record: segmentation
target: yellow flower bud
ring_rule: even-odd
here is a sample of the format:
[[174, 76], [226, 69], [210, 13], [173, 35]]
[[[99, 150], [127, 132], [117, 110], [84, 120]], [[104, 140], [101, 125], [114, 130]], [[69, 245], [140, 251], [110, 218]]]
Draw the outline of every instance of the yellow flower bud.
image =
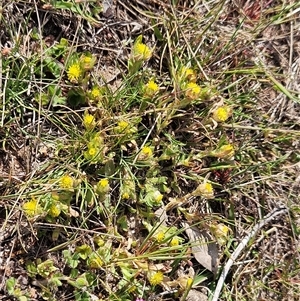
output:
[[227, 144], [220, 147], [220, 148], [212, 152], [211, 155], [212, 156], [223, 159], [230, 159], [234, 156], [235, 150], [234, 152], [234, 148], [231, 144]]
[[152, 147], [146, 146], [144, 146], [141, 150], [140, 155], [139, 153], [138, 159], [144, 161], [142, 160], [147, 160], [151, 157], [153, 156], [153, 152], [151, 148]]
[[95, 57], [83, 55], [80, 59], [81, 66], [84, 71], [88, 71], [92, 69], [95, 63], [96, 59]]
[[200, 86], [195, 83], [191, 82], [192, 83], [188, 83], [186, 86], [185, 96], [189, 99], [192, 100], [197, 100], [195, 99], [199, 98], [201, 90]]
[[210, 226], [210, 229], [211, 231], [215, 236], [217, 240], [220, 245], [225, 245], [228, 239], [229, 231], [230, 233], [230, 228], [223, 224], [224, 223], [220, 223], [218, 224], [214, 224]]
[[109, 182], [107, 178], [103, 178], [105, 179], [101, 179], [98, 183], [96, 187], [96, 189], [97, 193], [101, 195], [101, 194], [105, 194], [109, 192], [110, 189]]
[[170, 242], [170, 246], [174, 247], [179, 245], [180, 243], [179, 239], [177, 239], [179, 238], [175, 236], [175, 238], [174, 236]]
[[195, 196], [201, 196], [207, 199], [210, 199], [214, 198], [214, 191], [212, 185], [209, 183], [205, 182], [201, 184], [200, 184], [192, 194]]
[[155, 191], [153, 194], [154, 199], [157, 204], [161, 203], [162, 199], [163, 199], [163, 195], [158, 191]]
[[54, 218], [59, 216], [61, 212], [61, 209], [59, 203], [55, 203], [51, 204], [51, 205], [49, 209], [48, 214], [49, 215]]
[[96, 125], [95, 119], [93, 115], [86, 113], [85, 112], [83, 119], [83, 124], [85, 128], [89, 130], [93, 129]]
[[134, 61], [145, 61], [150, 59], [152, 55], [152, 52], [148, 46], [138, 41], [138, 42], [135, 43], [133, 47], [133, 57]]
[[161, 231], [157, 233], [156, 237], [156, 241], [159, 243], [160, 243], [164, 240], [165, 236], [165, 233], [162, 231]]
[[182, 82], [187, 81], [191, 83], [195, 83], [197, 78], [195, 71], [193, 69], [186, 67], [182, 67], [179, 73], [179, 80]]

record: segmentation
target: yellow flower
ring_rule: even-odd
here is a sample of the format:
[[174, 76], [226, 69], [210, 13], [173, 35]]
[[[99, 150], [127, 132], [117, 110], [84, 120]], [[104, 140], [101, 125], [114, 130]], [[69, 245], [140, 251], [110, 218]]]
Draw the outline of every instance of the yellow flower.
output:
[[124, 172], [122, 175], [123, 182], [120, 188], [120, 193], [123, 200], [127, 200], [130, 199], [135, 200], [136, 196], [135, 182], [131, 175], [128, 172], [124, 171]]
[[129, 123], [123, 120], [122, 120], [118, 122], [118, 128], [119, 128], [121, 132], [125, 131], [129, 125]]
[[92, 58], [88, 56], [84, 56], [81, 60], [83, 64], [90, 64], [92, 60]]
[[98, 86], [94, 86], [92, 89], [90, 94], [93, 99], [99, 99], [101, 95], [101, 91], [99, 87]]
[[131, 136], [137, 132], [137, 127], [133, 125], [129, 122], [125, 120], [120, 120], [117, 125], [114, 129], [114, 132], [117, 134], [122, 134], [124, 138], [130, 139], [131, 138], [133, 137]]
[[156, 240], [159, 244], [160, 243], [164, 240], [165, 236], [165, 233], [163, 231], [159, 231], [156, 236]]
[[157, 285], [161, 284], [163, 280], [164, 277], [162, 272], [160, 271], [156, 272], [154, 272], [150, 273], [148, 277], [150, 284], [154, 286]]
[[103, 178], [105, 179], [101, 179], [99, 182], [99, 186], [103, 188], [107, 188], [109, 186], [109, 182], [107, 178]]
[[82, 73], [82, 71], [80, 65], [77, 63], [73, 63], [69, 68], [67, 72], [68, 78], [72, 83], [78, 83], [78, 81]]
[[48, 215], [49, 215], [54, 218], [59, 216], [61, 212], [61, 209], [59, 203], [55, 203], [51, 204], [51, 205], [48, 211]]
[[83, 119], [83, 124], [85, 128], [89, 130], [93, 129], [96, 125], [95, 119], [93, 115], [86, 113], [85, 112]]
[[136, 61], [145, 61], [150, 59], [152, 55], [152, 52], [148, 46], [140, 42], [136, 42], [133, 47], [133, 59]]
[[227, 144], [220, 147], [220, 148], [214, 151], [213, 151], [211, 155], [218, 158], [225, 159], [231, 159], [234, 155], [235, 152], [234, 149], [233, 145], [229, 144]]
[[103, 194], [101, 195], [108, 193], [110, 189], [109, 182], [107, 178], [103, 178], [105, 179], [101, 179], [98, 183], [96, 187], [96, 190], [98, 194]]
[[153, 154], [153, 152], [151, 148], [147, 146], [144, 146], [141, 150], [139, 157], [139, 160], [144, 160], [149, 159], [149, 156], [150, 158]]
[[218, 224], [214, 224], [210, 226], [210, 229], [211, 231], [215, 236], [217, 240], [220, 245], [225, 245], [228, 239], [229, 231], [230, 233], [230, 228], [223, 224], [224, 223], [220, 223]]
[[157, 204], [161, 203], [161, 202], [163, 198], [163, 196], [158, 190], [154, 192], [153, 195], [154, 199]]
[[95, 63], [96, 59], [90, 56], [87, 56], [85, 55], [80, 58], [80, 62], [83, 70], [86, 71], [91, 70], [93, 67]]
[[144, 95], [147, 97], [153, 97], [159, 89], [159, 86], [152, 80], [151, 80], [145, 85], [144, 90]]
[[201, 196], [205, 198], [210, 199], [214, 198], [214, 191], [212, 185], [209, 183], [205, 182], [201, 184], [200, 184], [193, 193], [194, 196]]
[[127, 121], [123, 120], [119, 121], [117, 125], [114, 130], [115, 130], [116, 133], [121, 134], [128, 134], [132, 131], [130, 131], [131, 126], [130, 125]]
[[72, 177], [68, 175], [64, 175], [60, 180], [60, 187], [63, 189], [69, 189], [73, 188], [74, 184], [74, 181]]
[[196, 79], [196, 74], [194, 70], [190, 68], [186, 67], [182, 67], [180, 71], [179, 76], [180, 81], [187, 81], [191, 83], [195, 83], [197, 78]]
[[170, 246], [174, 247], [179, 245], [180, 242], [179, 241], [178, 237], [174, 236], [170, 242]]
[[200, 86], [195, 83], [191, 82], [186, 85], [186, 88], [185, 95], [188, 99], [192, 100], [196, 100], [200, 95], [201, 90]]
[[123, 192], [122, 197], [122, 199], [128, 200], [130, 197], [129, 193], [127, 192]]
[[222, 106], [218, 108], [213, 112], [213, 119], [217, 122], [225, 122], [231, 115], [231, 109], [227, 106]]
[[97, 153], [97, 149], [94, 147], [92, 147], [88, 149], [88, 155], [92, 157], [94, 157]]
[[37, 215], [42, 212], [42, 209], [38, 203], [39, 202], [35, 199], [31, 199], [33, 200], [24, 203], [22, 207], [25, 212], [26, 215], [30, 217], [33, 217]]

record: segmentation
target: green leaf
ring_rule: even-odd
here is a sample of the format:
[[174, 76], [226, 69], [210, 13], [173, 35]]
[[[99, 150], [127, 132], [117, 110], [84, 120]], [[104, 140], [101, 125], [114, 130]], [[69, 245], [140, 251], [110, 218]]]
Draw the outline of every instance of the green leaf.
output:
[[79, 89], [70, 89], [70, 92], [69, 90], [67, 98], [68, 104], [72, 107], [79, 107], [84, 104], [86, 103], [86, 99], [85, 95], [83, 91]]
[[92, 250], [90, 246], [86, 244], [79, 246], [76, 248], [76, 253], [78, 253], [79, 257], [83, 259], [84, 260], [86, 260], [88, 256], [92, 253]]
[[55, 78], [59, 78], [61, 75], [63, 69], [63, 65], [59, 62], [51, 57], [46, 57], [44, 61], [46, 71], [50, 72]]
[[54, 284], [54, 286], [62, 286], [62, 284], [61, 279], [63, 275], [61, 274], [56, 274], [52, 276], [51, 279], [51, 284]]
[[153, 27], [154, 33], [155, 36], [158, 41], [163, 41], [164, 39], [162, 34], [155, 22], [154, 19], [151, 22]]
[[82, 276], [76, 279], [76, 285], [80, 288], [87, 287], [89, 284], [84, 274]]
[[45, 278], [49, 277], [50, 274], [55, 271], [59, 269], [58, 268], [54, 266], [53, 261], [49, 259], [45, 261], [39, 264], [38, 263], [37, 270], [38, 274]]
[[29, 261], [26, 264], [26, 269], [30, 277], [32, 277], [36, 276], [37, 272], [37, 270], [36, 266], [33, 262]]
[[7, 278], [6, 284], [6, 288], [8, 292], [9, 295], [14, 295], [15, 287], [16, 283], [16, 279], [12, 277], [8, 279]]
[[128, 225], [126, 215], [125, 217], [124, 215], [120, 217], [117, 221], [118, 224], [120, 228], [124, 231], [128, 231]]

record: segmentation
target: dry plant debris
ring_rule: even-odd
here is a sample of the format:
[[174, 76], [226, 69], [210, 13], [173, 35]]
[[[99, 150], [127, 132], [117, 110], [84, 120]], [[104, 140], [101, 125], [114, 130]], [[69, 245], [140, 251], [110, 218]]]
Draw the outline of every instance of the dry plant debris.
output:
[[63, 0], [23, 1], [2, 0], [0, 11], [0, 92], [0, 300], [72, 300], [85, 301], [108, 300], [136, 301], [173, 300], [298, 300], [300, 292], [300, 219], [299, 215], [300, 169], [300, 95], [299, 81], [300, 34], [299, 1], [252, 1], [120, 0], [86, 1]]

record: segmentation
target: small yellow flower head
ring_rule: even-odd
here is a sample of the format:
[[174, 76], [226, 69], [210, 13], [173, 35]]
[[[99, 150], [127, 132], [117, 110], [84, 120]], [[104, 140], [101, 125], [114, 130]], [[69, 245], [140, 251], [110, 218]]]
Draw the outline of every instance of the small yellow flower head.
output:
[[151, 285], [154, 286], [158, 285], [162, 283], [164, 277], [162, 272], [160, 271], [156, 272], [150, 272], [148, 276], [148, 279]]
[[60, 180], [60, 188], [65, 189], [72, 189], [74, 185], [74, 179], [72, 177], [68, 175], [64, 175]]
[[95, 61], [96, 59], [91, 56], [88, 56], [84, 55], [80, 58], [80, 62], [83, 70], [86, 71], [91, 70], [93, 67], [95, 63]]
[[159, 231], [156, 236], [156, 240], [159, 244], [160, 243], [164, 240], [165, 236], [165, 233], [163, 231]]
[[136, 196], [136, 191], [135, 182], [130, 174], [126, 172], [124, 172], [123, 177], [124, 180], [121, 186], [120, 192], [122, 200], [128, 200], [130, 199], [135, 200]]
[[147, 191], [147, 192], [143, 199], [143, 203], [144, 201], [148, 206], [152, 208], [154, 206], [160, 206], [162, 202], [163, 196], [159, 191], [152, 187]]
[[99, 184], [100, 187], [105, 188], [109, 187], [109, 182], [107, 178], [103, 178], [105, 179], [101, 179], [98, 184]]
[[151, 157], [153, 156], [153, 152], [151, 148], [151, 147], [148, 146], [144, 146], [141, 150], [140, 155], [139, 153], [138, 159], [142, 161], [147, 160]]
[[110, 189], [109, 182], [107, 178], [103, 178], [105, 179], [101, 179], [98, 183], [96, 187], [96, 190], [98, 194], [104, 194], [108, 193]]
[[84, 155], [85, 159], [91, 161], [92, 164], [94, 164], [102, 161], [103, 159], [103, 151], [102, 153], [103, 147], [103, 139], [101, 135], [96, 134], [90, 141], [87, 146], [87, 150], [84, 153]]
[[148, 97], [152, 97], [156, 94], [159, 89], [159, 86], [152, 80], [151, 80], [145, 85], [144, 90], [144, 96]]
[[213, 119], [217, 122], [225, 122], [231, 115], [231, 109], [227, 106], [222, 106], [218, 108], [213, 112]]
[[86, 113], [85, 112], [83, 119], [83, 124], [86, 129], [89, 130], [93, 129], [96, 125], [95, 117], [93, 115]]
[[148, 46], [140, 42], [136, 42], [133, 47], [133, 57], [134, 61], [146, 61], [150, 59], [152, 55], [152, 52]]
[[191, 82], [186, 85], [186, 88], [185, 95], [188, 99], [192, 100], [196, 100], [200, 96], [201, 90], [200, 86], [195, 83]]
[[68, 70], [67, 73], [69, 81], [73, 83], [78, 83], [78, 81], [82, 73], [82, 70], [79, 64], [77, 63], [75, 63], [71, 65]]
[[154, 199], [156, 203], [156, 204], [160, 204], [162, 202], [163, 196], [157, 189], [153, 194]]
[[38, 203], [39, 202], [35, 199], [31, 199], [33, 200], [24, 203], [23, 206], [22, 206], [25, 213], [28, 217], [33, 217], [37, 215], [42, 212], [42, 209]]
[[97, 86], [94, 86], [91, 91], [90, 94], [91, 98], [94, 100], [99, 100], [101, 98], [102, 94], [102, 89]]
[[174, 236], [171, 240], [170, 242], [170, 246], [173, 247], [177, 246], [181, 243], [180, 242], [178, 238], [179, 237]]
[[153, 155], [152, 149], [150, 147], [146, 146], [144, 146], [141, 151], [141, 153], [147, 156], [148, 156], [148, 157]]
[[114, 129], [117, 134], [127, 134], [131, 133], [131, 125], [129, 124], [130, 123], [124, 120], [120, 120], [122, 121], [119, 121], [117, 125]]
[[235, 153], [233, 145], [229, 144], [227, 144], [220, 147], [220, 148], [212, 152], [212, 155], [215, 157], [223, 159], [231, 159], [234, 155]]
[[82, 63], [87, 65], [91, 63], [92, 59], [92, 58], [88, 56], [84, 56], [81, 60]]
[[122, 199], [127, 200], [131, 197], [130, 196], [128, 192], [123, 192], [122, 197]]
[[137, 132], [137, 130], [136, 126], [135, 126], [128, 121], [124, 120], [120, 120], [117, 125], [114, 129], [114, 131], [116, 134], [120, 134], [125, 138], [129, 139], [133, 137], [131, 136]]
[[92, 147], [88, 149], [88, 155], [92, 157], [94, 157], [97, 153], [97, 149], [94, 147]]
[[195, 83], [197, 79], [197, 77], [195, 71], [193, 69], [186, 67], [182, 67], [179, 73], [179, 77], [180, 81], [187, 81], [191, 83]]
[[217, 240], [220, 245], [224, 245], [227, 243], [228, 237], [230, 231], [229, 227], [228, 227], [222, 223], [218, 223], [220, 224], [212, 225], [210, 228], [211, 231], [215, 236]]
[[54, 218], [59, 216], [61, 212], [61, 209], [59, 203], [55, 203], [51, 204], [51, 205], [48, 211], [48, 215], [49, 215]]
[[207, 182], [203, 182], [205, 183], [200, 184], [193, 193], [193, 195], [197, 196], [201, 196], [207, 199], [211, 199], [214, 198], [214, 192], [213, 188], [211, 184]]
[[127, 121], [122, 120], [118, 122], [118, 127], [120, 130], [120, 132], [123, 132], [128, 128], [129, 124]]

